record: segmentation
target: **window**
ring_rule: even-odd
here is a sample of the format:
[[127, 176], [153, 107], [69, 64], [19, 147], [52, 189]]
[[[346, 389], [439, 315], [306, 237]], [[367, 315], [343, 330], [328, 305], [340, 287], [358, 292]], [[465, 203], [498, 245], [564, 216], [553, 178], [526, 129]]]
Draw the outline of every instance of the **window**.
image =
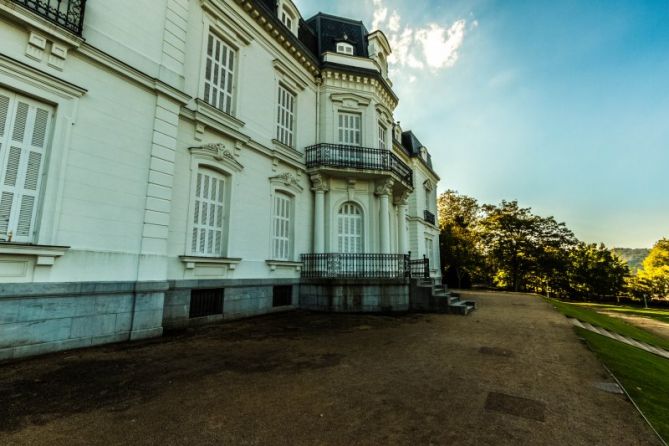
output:
[[363, 218], [362, 211], [358, 205], [354, 203], [348, 202], [343, 204], [339, 211], [338, 218], [338, 247], [340, 253], [363, 253]]
[[429, 211], [431, 211], [432, 208], [431, 203], [431, 191], [427, 189], [425, 189], [425, 209]]
[[379, 124], [378, 129], [378, 137], [379, 149], [386, 149], [386, 133], [387, 133], [386, 129], [383, 125]]
[[425, 252], [426, 256], [430, 259], [431, 263], [435, 261], [434, 250], [434, 242], [432, 238], [425, 238]]
[[347, 145], [361, 145], [361, 116], [358, 114], [346, 113], [340, 112], [338, 116], [338, 129], [339, 143]]
[[350, 55], [354, 55], [354, 49], [352, 45], [348, 43], [337, 43], [336, 51], [338, 53]]
[[281, 20], [284, 25], [290, 30], [292, 31], [292, 26], [293, 20], [291, 16], [285, 11], [282, 12]]
[[53, 109], [45, 105], [1, 89], [0, 91], [0, 240], [10, 240], [18, 242], [32, 242], [35, 226], [35, 221], [45, 157], [49, 136], [49, 128], [53, 113]]
[[223, 314], [224, 289], [193, 289], [191, 292], [189, 314], [189, 318], [196, 318]]
[[206, 61], [204, 93], [204, 100], [213, 106], [229, 114], [232, 114], [233, 96], [233, 84], [235, 56], [234, 50], [213, 33], [210, 33], [208, 37]]
[[288, 285], [283, 285], [279, 286], [273, 286], [273, 307], [277, 307], [288, 306], [292, 305], [292, 286]]
[[289, 147], [294, 147], [295, 104], [296, 99], [295, 95], [280, 84], [278, 90], [277, 115], [277, 140]]
[[272, 260], [291, 260], [292, 224], [292, 201], [291, 197], [283, 193], [277, 192], [274, 197], [272, 225]]
[[219, 257], [223, 255], [224, 215], [225, 178], [220, 174], [210, 169], [200, 168], [197, 173], [194, 197], [194, 204], [191, 249], [193, 255]]

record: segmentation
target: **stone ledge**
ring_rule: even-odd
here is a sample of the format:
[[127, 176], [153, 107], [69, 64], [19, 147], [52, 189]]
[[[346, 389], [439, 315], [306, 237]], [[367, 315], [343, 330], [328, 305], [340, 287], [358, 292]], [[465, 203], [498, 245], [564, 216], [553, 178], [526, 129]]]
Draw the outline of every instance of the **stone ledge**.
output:
[[68, 246], [62, 246], [42, 245], [21, 243], [5, 242], [0, 242], [0, 255], [5, 255], [28, 256], [36, 257], [36, 265], [41, 266], [52, 266], [55, 262], [55, 258], [59, 257], [64, 255], [66, 251], [71, 248]]
[[169, 289], [169, 283], [166, 281], [149, 281], [145, 282], [59, 282], [13, 283], [2, 284], [0, 288], [0, 298], [45, 298], [65, 296], [77, 296], [84, 295], [88, 296], [117, 294], [164, 292]]
[[302, 262], [287, 261], [277, 260], [265, 260], [266, 264], [269, 266], [271, 271], [274, 271], [279, 268], [285, 268], [283, 269], [294, 268], [298, 272], [300, 272], [303, 264]]
[[197, 266], [202, 265], [214, 264], [225, 265], [231, 270], [235, 270], [236, 266], [243, 260], [240, 258], [214, 257], [181, 256], [180, 255], [180, 259], [185, 265], [186, 269], [193, 269]]

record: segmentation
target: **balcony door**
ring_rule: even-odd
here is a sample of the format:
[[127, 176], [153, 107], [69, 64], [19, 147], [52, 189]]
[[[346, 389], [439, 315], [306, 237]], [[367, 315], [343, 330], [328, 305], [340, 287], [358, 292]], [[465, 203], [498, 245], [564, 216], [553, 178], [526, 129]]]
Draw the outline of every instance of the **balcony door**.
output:
[[338, 213], [338, 249], [340, 253], [354, 254], [363, 252], [363, 216], [361, 208], [355, 203], [348, 202], [343, 204]]

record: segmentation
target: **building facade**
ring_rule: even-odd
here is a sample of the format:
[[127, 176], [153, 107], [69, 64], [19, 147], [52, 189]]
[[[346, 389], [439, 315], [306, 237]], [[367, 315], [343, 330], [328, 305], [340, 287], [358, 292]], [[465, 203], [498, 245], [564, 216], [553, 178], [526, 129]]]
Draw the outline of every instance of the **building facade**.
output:
[[113, 2], [74, 0], [0, 0], [0, 217], [0, 359], [160, 335], [164, 329], [199, 322], [249, 316], [299, 307], [340, 311], [407, 311], [409, 258], [430, 260], [425, 275], [439, 277], [438, 229], [435, 221], [437, 181], [428, 152], [411, 131], [403, 131], [392, 115], [399, 101], [388, 75], [389, 43], [381, 31], [368, 32], [362, 22], [321, 14], [304, 20], [291, 0], [117, 0]]

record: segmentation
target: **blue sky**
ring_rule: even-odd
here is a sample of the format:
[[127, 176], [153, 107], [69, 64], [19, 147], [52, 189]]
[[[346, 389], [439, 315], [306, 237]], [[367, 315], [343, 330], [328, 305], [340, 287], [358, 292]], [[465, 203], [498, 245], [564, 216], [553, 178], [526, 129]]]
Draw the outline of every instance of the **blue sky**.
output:
[[391, 75], [401, 101], [395, 115], [405, 129], [412, 129], [432, 153], [435, 169], [442, 179], [440, 189], [454, 189], [485, 202], [497, 203], [503, 199], [515, 199], [542, 215], [552, 215], [569, 226], [582, 241], [605, 243], [610, 246], [649, 247], [660, 238], [669, 236], [669, 0], [468, 0], [437, 1], [417, 0], [295, 0], [305, 18], [319, 11], [362, 19], [370, 30], [378, 27], [388, 34], [395, 51]]

